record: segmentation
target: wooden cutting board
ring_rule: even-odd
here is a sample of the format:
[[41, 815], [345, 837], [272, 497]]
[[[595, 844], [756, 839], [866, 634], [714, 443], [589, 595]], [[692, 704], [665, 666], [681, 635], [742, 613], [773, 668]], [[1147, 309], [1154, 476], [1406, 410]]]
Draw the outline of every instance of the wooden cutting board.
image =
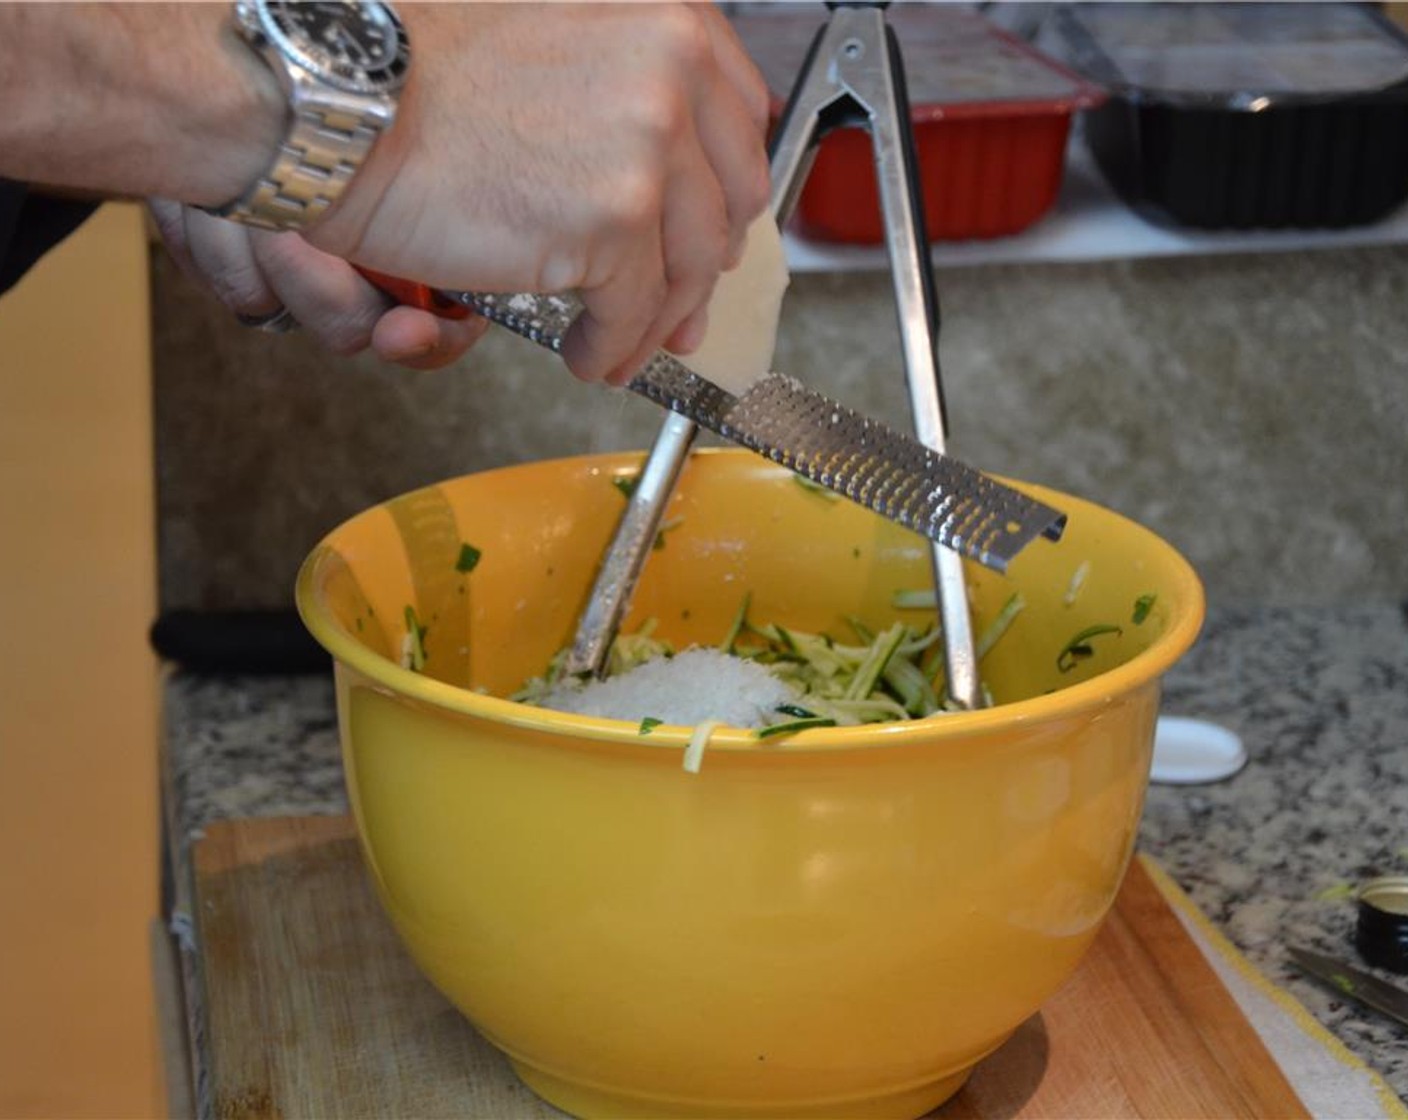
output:
[[[563, 1116], [521, 1086], [508, 1065], [418, 973], [395, 937], [368, 884], [349, 819], [328, 817], [265, 819], [216, 824], [195, 847], [194, 862], [207, 1035], [205, 1053], [210, 1113], [221, 1120], [267, 1117], [412, 1118], [448, 1116], [501, 1120]], [[1141, 863], [1135, 860], [1102, 933], [1073, 979], [976, 1071], [964, 1089], [933, 1115], [944, 1118], [1035, 1117], [1306, 1117], [1308, 1113]]]

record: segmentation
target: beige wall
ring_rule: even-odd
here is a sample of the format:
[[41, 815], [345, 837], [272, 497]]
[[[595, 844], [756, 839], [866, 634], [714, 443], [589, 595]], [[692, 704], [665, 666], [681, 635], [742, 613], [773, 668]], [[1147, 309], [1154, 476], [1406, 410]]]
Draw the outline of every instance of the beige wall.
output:
[[162, 1112], [147, 950], [147, 923], [157, 913], [156, 666], [144, 639], [155, 609], [153, 468], [151, 445], [149, 302], [143, 230], [134, 207], [107, 207], [0, 302], [0, 613], [6, 636], [0, 647], [0, 1063], [0, 1116], [137, 1117]]

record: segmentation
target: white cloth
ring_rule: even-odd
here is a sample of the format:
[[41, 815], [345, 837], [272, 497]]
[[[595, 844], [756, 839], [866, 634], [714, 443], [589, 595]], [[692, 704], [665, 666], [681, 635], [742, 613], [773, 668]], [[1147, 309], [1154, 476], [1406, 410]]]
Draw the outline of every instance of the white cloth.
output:
[[1161, 869], [1148, 860], [1149, 871], [1189, 933], [1254, 1028], [1311, 1115], [1320, 1120], [1405, 1120], [1408, 1110], [1384, 1080], [1347, 1049], [1294, 998], [1265, 979], [1209, 921]]

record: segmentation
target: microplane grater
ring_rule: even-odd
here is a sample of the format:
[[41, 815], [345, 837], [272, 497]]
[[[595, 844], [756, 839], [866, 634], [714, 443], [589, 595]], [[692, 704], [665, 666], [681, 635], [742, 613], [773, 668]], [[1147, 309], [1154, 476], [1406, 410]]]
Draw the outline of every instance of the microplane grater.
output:
[[[1041, 502], [779, 373], [768, 373], [738, 397], [688, 369], [684, 363], [662, 351], [655, 354], [626, 387], [642, 396], [907, 528], [999, 572], [1036, 536], [1060, 539], [1066, 515]], [[563, 337], [581, 307], [575, 299], [559, 295], [446, 292], [447, 296], [472, 308], [478, 314], [535, 343], [560, 353]]]

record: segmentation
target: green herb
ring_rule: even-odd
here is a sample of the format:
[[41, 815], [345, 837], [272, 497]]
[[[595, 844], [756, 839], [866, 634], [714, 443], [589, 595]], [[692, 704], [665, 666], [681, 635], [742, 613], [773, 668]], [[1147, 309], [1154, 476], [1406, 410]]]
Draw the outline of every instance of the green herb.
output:
[[975, 648], [975, 655], [980, 661], [995, 646], [1025, 607], [1026, 603], [1019, 593], [1014, 592], [1008, 599], [997, 615], [978, 638]]
[[798, 705], [790, 704], [781, 704], [776, 707], [775, 710], [785, 715], [791, 716], [795, 719], [811, 719], [818, 718], [816, 713]]
[[1056, 662], [1058, 670], [1063, 673], [1071, 671], [1080, 661], [1093, 656], [1095, 651], [1089, 643], [1092, 638], [1110, 634], [1122, 635], [1122, 628], [1113, 625], [1103, 624], [1089, 627], [1074, 635], [1057, 656]]
[[408, 638], [405, 661], [407, 667], [417, 672], [423, 671], [426, 660], [425, 641], [428, 629], [419, 622], [414, 606], [408, 605], [403, 609]]
[[456, 572], [465, 573], [473, 571], [480, 561], [482, 554], [481, 550], [467, 543], [462, 543], [455, 567]]
[[624, 497], [628, 500], [632, 497], [639, 484], [640, 476], [636, 475], [616, 475], [611, 479], [612, 483]]
[[1354, 886], [1347, 882], [1341, 882], [1332, 885], [1318, 892], [1315, 897], [1317, 901], [1323, 902], [1340, 901], [1354, 896], [1355, 892]]
[[1135, 599], [1132, 616], [1133, 625], [1141, 625], [1145, 622], [1157, 600], [1157, 594], [1147, 593]]
[[1355, 985], [1353, 981], [1347, 977], [1338, 973], [1334, 973], [1331, 977], [1332, 982], [1345, 993], [1349, 995], [1355, 995]]
[[638, 734], [642, 736], [650, 734], [655, 728], [663, 724], [663, 720], [652, 717], [645, 717], [641, 720], [638, 731]]
[[839, 495], [830, 489], [800, 474], [793, 473], [792, 477], [794, 481], [806, 491], [829, 502], [839, 501]]
[[897, 609], [909, 609], [934, 610], [938, 608], [937, 594], [933, 588], [927, 589], [910, 589], [898, 590], [893, 593], [891, 599], [892, 606]]

